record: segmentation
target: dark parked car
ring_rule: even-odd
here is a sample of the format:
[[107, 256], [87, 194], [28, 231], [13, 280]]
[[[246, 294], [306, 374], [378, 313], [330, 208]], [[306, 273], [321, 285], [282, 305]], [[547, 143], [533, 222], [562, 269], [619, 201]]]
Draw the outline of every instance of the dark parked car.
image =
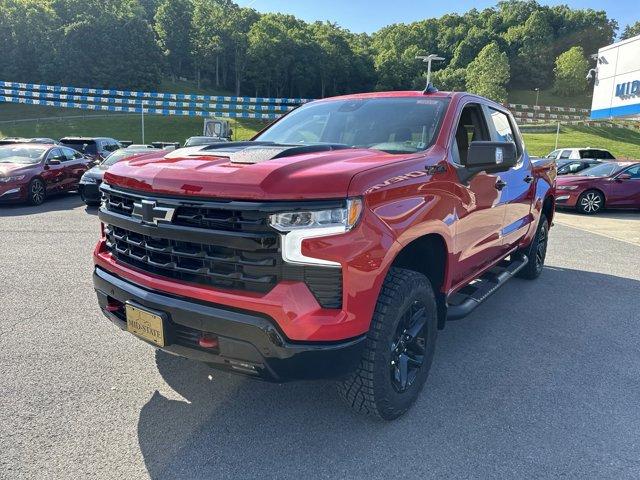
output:
[[101, 196], [99, 189], [101, 183], [105, 172], [112, 165], [124, 159], [128, 159], [153, 153], [156, 149], [150, 148], [144, 146], [139, 148], [129, 147], [115, 151], [107, 157], [104, 161], [85, 172], [80, 180], [79, 191], [83, 200], [87, 205], [94, 206], [99, 205]]
[[187, 139], [184, 145], [185, 147], [204, 146], [222, 142], [227, 142], [228, 140], [223, 138], [208, 136], [194, 136]]
[[46, 144], [20, 143], [10, 145], [0, 146], [0, 201], [26, 201], [34, 205], [40, 205], [48, 195], [77, 189], [80, 178], [89, 168], [92, 160], [70, 148]]
[[113, 152], [121, 148], [121, 146], [119, 142], [111, 138], [103, 137], [66, 137], [61, 139], [60, 138], [60, 143], [71, 148], [72, 148], [97, 161], [101, 161]]
[[586, 159], [582, 160], [557, 160], [557, 175], [572, 175], [594, 166], [599, 165], [603, 161], [592, 159]]
[[582, 171], [579, 175], [567, 175], [557, 179], [557, 206], [575, 208], [580, 212], [586, 214], [596, 214], [606, 207], [611, 208], [631, 209], [640, 208], [640, 162], [607, 162]]

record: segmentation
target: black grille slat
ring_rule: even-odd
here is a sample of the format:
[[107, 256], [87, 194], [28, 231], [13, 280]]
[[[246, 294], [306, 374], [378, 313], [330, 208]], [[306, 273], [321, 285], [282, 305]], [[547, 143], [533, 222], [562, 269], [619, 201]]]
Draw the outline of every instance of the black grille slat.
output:
[[156, 227], [143, 224], [132, 216], [135, 202], [150, 197], [116, 190], [107, 185], [102, 186], [104, 200], [100, 218], [105, 224], [106, 246], [118, 261], [149, 273], [183, 281], [228, 289], [267, 293], [282, 280], [304, 281], [323, 308], [342, 308], [342, 269], [286, 264], [282, 259], [279, 234], [268, 225], [268, 216], [273, 209], [272, 205], [229, 201], [207, 202], [197, 205], [187, 200], [152, 198], [159, 206], [175, 208], [175, 213], [170, 224], [165, 222]]

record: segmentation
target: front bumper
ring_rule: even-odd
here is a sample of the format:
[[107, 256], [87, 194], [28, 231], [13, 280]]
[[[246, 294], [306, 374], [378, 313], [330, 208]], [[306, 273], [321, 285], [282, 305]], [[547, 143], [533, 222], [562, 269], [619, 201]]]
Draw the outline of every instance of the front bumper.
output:
[[572, 208], [576, 206], [579, 197], [582, 191], [570, 190], [557, 190], [556, 202], [556, 206], [561, 208], [563, 207], [568, 208]]
[[[123, 306], [128, 302], [166, 314], [165, 334], [168, 342], [162, 349], [175, 354], [210, 364], [214, 367], [277, 382], [304, 379], [335, 378], [346, 375], [355, 369], [361, 357], [365, 336], [337, 342], [292, 342], [276, 326], [275, 322], [266, 315], [210, 303], [195, 301], [182, 297], [165, 294], [138, 286], [108, 272], [97, 266], [94, 272], [93, 280], [99, 304], [104, 314], [122, 329], [127, 329]], [[203, 333], [217, 336], [218, 346], [214, 349], [200, 348], [198, 340]], [[114, 305], [122, 305], [122, 310], [115, 309]]]
[[19, 201], [26, 199], [26, 192], [27, 190], [26, 185], [17, 185], [14, 184], [10, 185], [0, 185], [0, 202], [4, 202]]
[[86, 203], [99, 203], [101, 199], [101, 193], [99, 190], [100, 183], [80, 183], [78, 188], [81, 195], [83, 199]]

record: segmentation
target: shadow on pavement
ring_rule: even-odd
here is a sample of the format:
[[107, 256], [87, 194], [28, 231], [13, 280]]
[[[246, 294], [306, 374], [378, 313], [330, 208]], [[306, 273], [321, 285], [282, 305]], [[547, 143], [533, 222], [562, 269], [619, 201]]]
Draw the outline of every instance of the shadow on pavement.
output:
[[47, 198], [44, 203], [38, 206], [33, 206], [23, 203], [14, 203], [0, 204], [0, 217], [8, 217], [23, 216], [58, 211], [70, 210], [85, 205], [78, 193], [72, 193], [65, 193], [57, 195], [53, 195]]
[[640, 281], [596, 273], [548, 267], [538, 283], [515, 279], [466, 319], [449, 323], [440, 335], [428, 384], [413, 409], [398, 421], [387, 423], [354, 414], [342, 404], [330, 382], [269, 384], [217, 372], [204, 365], [157, 351], [156, 359], [159, 372], [171, 388], [184, 399], [168, 398], [156, 391], [139, 413], [138, 439], [150, 478], [361, 478], [492, 477], [535, 478], [568, 475], [613, 478], [640, 457], [637, 432], [640, 427], [640, 370], [637, 366], [639, 334]]

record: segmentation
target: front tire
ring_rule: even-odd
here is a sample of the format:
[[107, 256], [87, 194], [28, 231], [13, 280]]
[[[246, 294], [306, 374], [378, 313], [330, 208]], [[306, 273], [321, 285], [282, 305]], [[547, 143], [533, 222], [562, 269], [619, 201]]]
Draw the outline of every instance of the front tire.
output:
[[535, 236], [528, 248], [523, 251], [527, 256], [529, 261], [526, 266], [519, 271], [517, 277], [528, 279], [537, 279], [543, 271], [548, 245], [549, 223], [545, 215], [541, 214]]
[[605, 199], [602, 193], [596, 190], [589, 190], [582, 193], [578, 199], [576, 206], [578, 211], [583, 214], [590, 215], [596, 214], [604, 209]]
[[28, 188], [27, 197], [30, 205], [37, 206], [43, 203], [46, 197], [46, 187], [43, 181], [39, 178], [35, 178], [29, 183]]
[[387, 420], [392, 420], [404, 414], [413, 404], [424, 386], [432, 363], [437, 333], [437, 303], [432, 287], [426, 276], [414, 271], [393, 267], [386, 277], [376, 305], [361, 361], [356, 371], [338, 385], [338, 389], [343, 399], [358, 412], [369, 414]]

